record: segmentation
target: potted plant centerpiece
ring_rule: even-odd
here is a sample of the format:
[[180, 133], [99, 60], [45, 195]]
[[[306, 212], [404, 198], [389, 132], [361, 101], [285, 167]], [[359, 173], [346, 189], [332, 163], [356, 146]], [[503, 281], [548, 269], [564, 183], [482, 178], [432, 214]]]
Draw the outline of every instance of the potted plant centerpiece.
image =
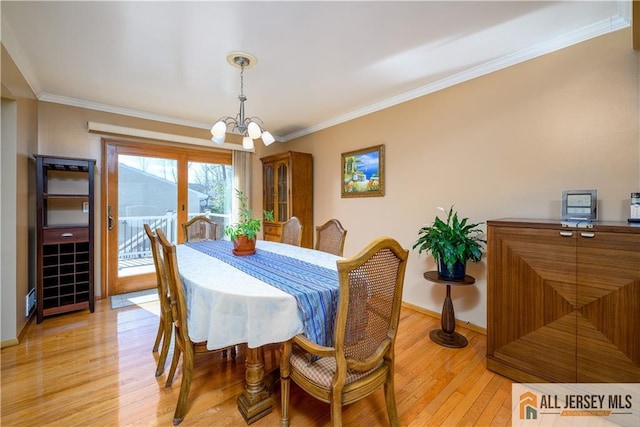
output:
[[[240, 256], [255, 254], [255, 247], [256, 237], [261, 228], [261, 221], [253, 217], [253, 212], [248, 205], [248, 197], [240, 190], [236, 189], [236, 193], [239, 203], [239, 222], [226, 226], [224, 232], [227, 237], [232, 241], [234, 246], [233, 253]], [[269, 221], [273, 221], [273, 213], [270, 211], [264, 211], [264, 218]]]
[[456, 280], [464, 279], [466, 272], [466, 261], [479, 262], [482, 256], [482, 244], [487, 242], [482, 237], [482, 230], [476, 227], [483, 223], [469, 223], [467, 218], [459, 219], [452, 205], [447, 214], [446, 223], [437, 216], [432, 224], [422, 227], [418, 233], [418, 238], [412, 249], [418, 248], [419, 254], [423, 252], [430, 252], [438, 265], [438, 274], [444, 278]]

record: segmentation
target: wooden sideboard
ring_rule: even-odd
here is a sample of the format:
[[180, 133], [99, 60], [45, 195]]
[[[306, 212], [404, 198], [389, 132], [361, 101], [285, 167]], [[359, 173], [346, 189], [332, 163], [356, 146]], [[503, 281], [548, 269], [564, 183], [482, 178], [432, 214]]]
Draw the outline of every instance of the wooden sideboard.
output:
[[591, 228], [564, 228], [559, 221], [503, 219], [487, 221], [487, 261], [487, 369], [521, 382], [640, 382], [640, 228], [623, 223], [597, 223]]

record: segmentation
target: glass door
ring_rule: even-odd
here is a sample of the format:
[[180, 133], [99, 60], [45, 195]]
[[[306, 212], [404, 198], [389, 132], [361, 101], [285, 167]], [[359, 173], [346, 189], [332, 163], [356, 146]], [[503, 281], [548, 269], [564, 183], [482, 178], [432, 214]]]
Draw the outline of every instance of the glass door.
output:
[[103, 249], [105, 264], [102, 269], [105, 278], [103, 291], [108, 295], [113, 295], [156, 287], [156, 276], [149, 240], [144, 230], [145, 223], [154, 230], [160, 227], [173, 244], [183, 243], [182, 223], [197, 215], [205, 215], [220, 223], [220, 231], [229, 222], [233, 176], [230, 153], [210, 153], [149, 144], [134, 144], [106, 140], [104, 151], [106, 166], [103, 191], [106, 195], [106, 202], [103, 208]]
[[120, 278], [155, 272], [149, 240], [143, 227], [146, 222], [153, 231], [160, 227], [172, 243], [177, 243], [177, 160], [133, 155], [119, 154], [118, 159], [118, 220], [117, 225], [118, 247], [118, 278]]

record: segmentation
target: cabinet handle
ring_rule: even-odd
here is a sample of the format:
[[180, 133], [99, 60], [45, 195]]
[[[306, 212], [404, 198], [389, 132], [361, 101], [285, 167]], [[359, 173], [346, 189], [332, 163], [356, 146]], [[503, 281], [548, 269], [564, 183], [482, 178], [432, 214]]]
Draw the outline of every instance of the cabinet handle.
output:
[[73, 237], [73, 233], [70, 233], [66, 232], [68, 233], [63, 233], [62, 232], [61, 237]]
[[595, 237], [595, 233], [593, 232], [582, 232], [579, 234], [583, 237], [588, 238], [593, 238]]
[[573, 232], [571, 231], [560, 231], [560, 235], [564, 237], [571, 237], [573, 236]]

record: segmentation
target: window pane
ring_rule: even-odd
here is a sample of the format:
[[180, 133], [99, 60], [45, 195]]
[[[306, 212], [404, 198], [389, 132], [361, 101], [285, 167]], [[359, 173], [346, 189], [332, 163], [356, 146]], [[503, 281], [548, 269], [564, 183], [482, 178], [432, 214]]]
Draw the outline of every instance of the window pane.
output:
[[189, 190], [187, 195], [188, 205], [188, 220], [198, 215], [205, 215], [214, 221], [220, 224], [219, 231], [221, 237], [225, 226], [229, 224], [232, 210], [232, 199], [233, 167], [228, 165], [194, 162], [188, 162], [188, 168]]
[[162, 228], [168, 238], [172, 243], [176, 243], [177, 231], [176, 211], [177, 201], [177, 160], [138, 156], [124, 155], [118, 155], [118, 276], [122, 277], [146, 273], [155, 271], [149, 241], [142, 225], [146, 223], [153, 229]]

